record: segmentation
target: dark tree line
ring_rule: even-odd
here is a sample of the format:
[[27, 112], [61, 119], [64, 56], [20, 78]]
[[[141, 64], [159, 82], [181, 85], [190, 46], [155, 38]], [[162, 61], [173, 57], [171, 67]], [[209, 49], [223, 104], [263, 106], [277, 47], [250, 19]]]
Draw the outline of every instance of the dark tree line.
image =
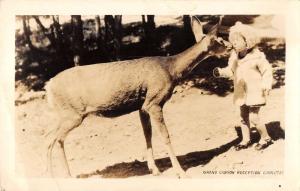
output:
[[[57, 58], [59, 62], [63, 62], [67, 63], [69, 61], [66, 57], [66, 48], [70, 48], [73, 57], [72, 61], [74, 66], [80, 65], [85, 63], [85, 57], [87, 53], [86, 48], [84, 44], [84, 34], [83, 23], [81, 15], [71, 15], [71, 22], [68, 30], [69, 34], [63, 31], [63, 27], [59, 21], [59, 16], [55, 15], [49, 16], [40, 16], [34, 15], [32, 16], [17, 16], [22, 19], [24, 35], [24, 40], [26, 44], [31, 51], [36, 49], [31, 41], [31, 37], [32, 33], [30, 25], [28, 20], [32, 19], [37, 23], [38, 28], [44, 37], [48, 38], [51, 47], [54, 48], [57, 53]], [[104, 23], [101, 23], [100, 15], [96, 15], [94, 20], [96, 39], [96, 46], [100, 53], [104, 55], [108, 58], [108, 61], [120, 60], [120, 51], [122, 44], [122, 15], [104, 15]], [[150, 43], [153, 39], [153, 31], [155, 28], [154, 15], [147, 15], [145, 19], [145, 15], [141, 15], [144, 29], [144, 36]], [[41, 21], [39, 17], [44, 17], [48, 19], [52, 20], [52, 25], [51, 23], [50, 28], [46, 28]]]
[[[70, 22], [60, 22], [60, 16], [56, 15], [26, 15], [22, 16], [16, 16], [16, 20], [21, 21], [23, 34], [16, 31], [16, 80], [21, 79], [25, 79], [32, 74], [39, 76], [43, 75], [44, 81], [52, 77], [59, 72], [65, 69], [79, 65], [91, 64], [97, 62], [105, 62], [121, 60], [122, 58], [121, 54], [123, 33], [122, 15], [107, 15], [101, 16], [97, 15], [92, 19], [83, 21], [81, 15], [70, 15]], [[150, 43], [153, 39], [153, 31], [155, 28], [154, 15], [147, 15], [145, 20], [144, 15], [139, 18], [141, 18], [144, 34], [144, 39], [149, 38]], [[37, 26], [37, 30], [32, 27], [32, 23]], [[51, 23], [46, 26], [45, 20]], [[91, 30], [93, 34], [91, 35]]]
[[[52, 77], [61, 71], [74, 66], [136, 58], [145, 56], [168, 55], [178, 53], [192, 45], [195, 41], [191, 27], [191, 17], [187, 15], [182, 16], [183, 28], [172, 26], [156, 26], [154, 15], [141, 15], [140, 20], [135, 23], [126, 24], [122, 24], [122, 15], [105, 15], [103, 16], [97, 15], [93, 18], [83, 20], [81, 15], [71, 15], [67, 21], [60, 21], [67, 18], [56, 15], [27, 15], [25, 16], [17, 16], [16, 19], [21, 21], [23, 33], [16, 33], [16, 80], [21, 79], [25, 79], [28, 84], [33, 83], [27, 78], [32, 74], [45, 81]], [[140, 37], [139, 43], [130, 43], [124, 44], [122, 41], [124, 36]], [[169, 48], [165, 49], [160, 47], [162, 42], [169, 37], [173, 39]], [[38, 29], [34, 29], [32, 24], [36, 25]], [[49, 22], [47, 26], [45, 21]]]

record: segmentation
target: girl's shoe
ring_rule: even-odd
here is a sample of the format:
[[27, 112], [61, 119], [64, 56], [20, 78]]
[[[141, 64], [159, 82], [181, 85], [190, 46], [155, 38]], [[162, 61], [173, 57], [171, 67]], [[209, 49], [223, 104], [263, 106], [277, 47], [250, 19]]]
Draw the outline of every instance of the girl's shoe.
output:
[[235, 146], [235, 150], [237, 151], [248, 148], [252, 143], [250, 142], [252, 141], [249, 141], [245, 144], [239, 144]]
[[274, 143], [273, 142], [269, 137], [269, 139], [265, 139], [263, 143], [258, 143], [255, 145], [255, 149], [259, 151], [260, 150], [262, 150], [266, 148], [270, 145]]

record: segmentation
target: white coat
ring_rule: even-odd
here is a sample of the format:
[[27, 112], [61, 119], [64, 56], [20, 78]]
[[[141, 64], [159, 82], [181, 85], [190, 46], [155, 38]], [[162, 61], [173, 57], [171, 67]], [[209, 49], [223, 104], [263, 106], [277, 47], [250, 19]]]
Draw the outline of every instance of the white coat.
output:
[[250, 52], [243, 58], [239, 59], [236, 52], [232, 51], [228, 62], [228, 66], [219, 70], [220, 77], [233, 77], [234, 85], [234, 95], [233, 100], [236, 105], [240, 106], [244, 104], [250, 106], [258, 105], [262, 105], [266, 104], [266, 96], [264, 93], [264, 89], [270, 90], [272, 86], [272, 79], [273, 81], [272, 72], [272, 68], [266, 58], [264, 53], [258, 50], [258, 48], [255, 48]]

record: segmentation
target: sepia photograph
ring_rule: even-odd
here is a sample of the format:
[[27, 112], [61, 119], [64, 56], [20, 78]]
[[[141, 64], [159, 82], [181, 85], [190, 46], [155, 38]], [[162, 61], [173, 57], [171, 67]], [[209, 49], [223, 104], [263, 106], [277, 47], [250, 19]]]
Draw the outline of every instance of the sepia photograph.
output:
[[234, 190], [295, 191], [300, 189], [300, 160], [299, 80], [300, 41], [298, 33], [300, 29], [298, 8], [300, 4], [296, 2], [248, 1], [209, 2], [203, 1], [150, 1], [73, 2], [62, 2], [21, 1], [0, 3], [0, 22], [3, 26], [0, 33], [0, 187], [1, 191], [22, 191], [60, 190], [81, 191], [92, 190], [119, 191], [147, 190], [151, 191]]
[[251, 177], [284, 176], [284, 146], [285, 142], [284, 103], [285, 81], [285, 54], [284, 19], [279, 15], [173, 15], [167, 16], [149, 15], [19, 15], [14, 18], [16, 23], [15, 44], [15, 112], [16, 173], [26, 177], [129, 178], [135, 177], [146, 178], [190, 178], [224, 176]]

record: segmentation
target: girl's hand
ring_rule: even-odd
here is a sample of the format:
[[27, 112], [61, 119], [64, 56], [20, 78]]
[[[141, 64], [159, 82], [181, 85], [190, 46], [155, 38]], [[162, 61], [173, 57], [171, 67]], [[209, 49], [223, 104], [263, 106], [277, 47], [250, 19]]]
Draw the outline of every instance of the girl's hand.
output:
[[220, 76], [219, 67], [217, 67], [213, 69], [213, 75], [215, 78], [219, 78]]
[[216, 78], [231, 78], [233, 75], [233, 71], [229, 68], [228, 67], [222, 68], [217, 67], [213, 69], [213, 76]]

